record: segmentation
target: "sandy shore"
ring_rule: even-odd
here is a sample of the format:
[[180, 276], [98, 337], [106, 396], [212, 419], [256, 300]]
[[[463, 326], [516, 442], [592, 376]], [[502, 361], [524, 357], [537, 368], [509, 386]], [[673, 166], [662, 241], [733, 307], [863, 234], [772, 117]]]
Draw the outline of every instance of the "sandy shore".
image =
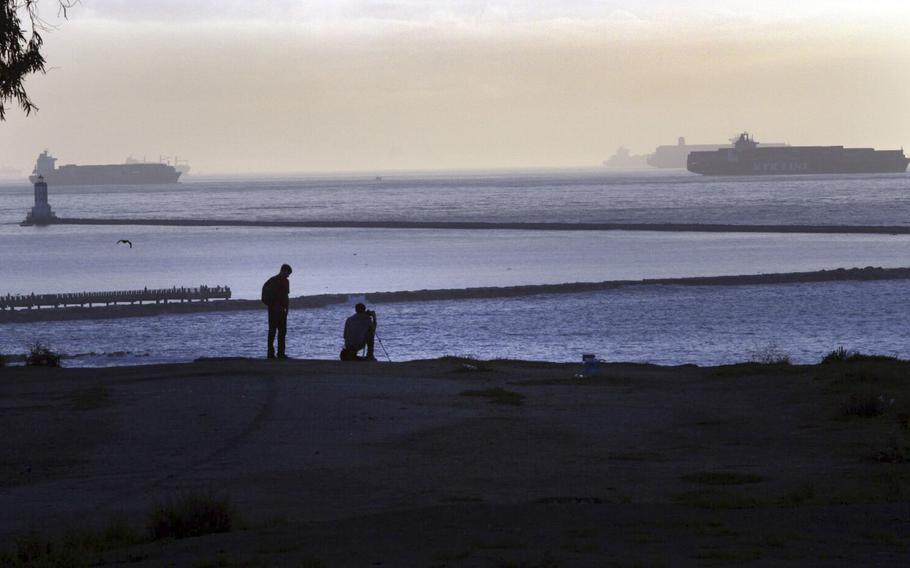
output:
[[[910, 279], [910, 268], [865, 267], [788, 273], [670, 278], [513, 286], [379, 292], [353, 294], [373, 304], [405, 302], [520, 297], [544, 294], [570, 294], [613, 289], [632, 286], [723, 286], [793, 284], [820, 282], [853, 281], [902, 280]], [[264, 309], [259, 300], [235, 299], [224, 301], [82, 307], [50, 308], [27, 310], [0, 310], [0, 323], [97, 319], [111, 319], [172, 314], [257, 310]], [[291, 298], [291, 309], [307, 309], [348, 302], [350, 297], [346, 294], [325, 294]]]
[[381, 365], [316, 361], [209, 360], [188, 364], [105, 369], [1, 368], [0, 377], [0, 549], [12, 550], [16, 537], [31, 529], [49, 538], [75, 527], [101, 526], [115, 516], [140, 529], [153, 505], [187, 492], [207, 490], [229, 495], [245, 524], [226, 534], [116, 548], [98, 554], [105, 565], [386, 566], [498, 566], [765, 565], [897, 565], [907, 558], [910, 541], [910, 435], [907, 428], [910, 362], [878, 361], [806, 366], [748, 364], [711, 368], [608, 364], [593, 378], [577, 379], [578, 365], [517, 362], [477, 362], [447, 359]]

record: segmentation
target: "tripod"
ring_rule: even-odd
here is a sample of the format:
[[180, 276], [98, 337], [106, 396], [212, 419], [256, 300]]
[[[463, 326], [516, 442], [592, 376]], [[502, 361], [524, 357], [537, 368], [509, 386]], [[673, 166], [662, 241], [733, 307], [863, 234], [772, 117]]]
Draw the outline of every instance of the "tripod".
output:
[[[374, 329], [374, 337], [381, 347], [388, 362], [392, 362], [386, 349], [381, 339]], [[364, 357], [366, 357], [367, 350], [367, 346], [365, 345], [362, 352]]]
[[[370, 313], [373, 321], [373, 330], [374, 338], [380, 345], [383, 351], [388, 362], [392, 362], [386, 349], [383, 343], [376, 330], [376, 316], [374, 311], [369, 312]], [[365, 344], [364, 348], [364, 358], [366, 355], [367, 347]]]

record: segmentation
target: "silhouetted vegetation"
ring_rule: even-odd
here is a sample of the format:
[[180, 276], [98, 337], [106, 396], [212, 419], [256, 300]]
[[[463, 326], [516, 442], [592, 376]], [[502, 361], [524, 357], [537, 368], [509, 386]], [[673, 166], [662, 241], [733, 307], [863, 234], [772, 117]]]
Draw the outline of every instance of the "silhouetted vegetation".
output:
[[61, 359], [59, 355], [50, 349], [50, 347], [40, 342], [36, 342], [29, 347], [29, 351], [26, 357], [26, 365], [36, 367], [61, 367]]
[[749, 351], [750, 362], [766, 365], [790, 365], [791, 361], [790, 356], [776, 345], [772, 343]]
[[[39, 0], [1, 0], [0, 5], [0, 121], [5, 120], [6, 105], [14, 100], [27, 115], [37, 108], [25, 92], [24, 81], [30, 75], [38, 72], [45, 73], [45, 60], [42, 53], [43, 41], [41, 33], [48, 29], [38, 14]], [[54, 0], [65, 18], [69, 9], [79, 0]], [[26, 26], [20, 18], [20, 10], [27, 14], [29, 21]]]
[[518, 406], [522, 405], [525, 398], [525, 395], [512, 391], [509, 391], [499, 387], [480, 390], [466, 390], [459, 393], [463, 396], [487, 398], [491, 402], [497, 404]]
[[0, 367], [4, 367], [6, 363], [6, 359], [4, 355], [0, 354]]
[[0, 565], [13, 568], [26, 567], [39, 568], [89, 566], [96, 562], [100, 554], [106, 551], [130, 546], [144, 542], [142, 536], [123, 520], [116, 519], [100, 530], [86, 530], [72, 531], [55, 540], [32, 532], [15, 540], [13, 553], [0, 554]]
[[823, 364], [862, 362], [887, 361], [896, 361], [898, 360], [895, 356], [875, 355], [869, 355], [854, 351], [848, 350], [843, 347], [839, 347], [825, 355], [820, 362]]
[[228, 497], [220, 497], [211, 492], [190, 493], [154, 509], [148, 519], [147, 526], [152, 540], [178, 539], [231, 531], [237, 524], [236, 513], [231, 505]]
[[[192, 493], [155, 508], [148, 516], [147, 535], [137, 530], [125, 520], [116, 517], [102, 529], [84, 529], [68, 531], [61, 536], [46, 536], [33, 531], [14, 540], [12, 551], [0, 553], [0, 566], [14, 568], [45, 568], [80, 567], [104, 564], [103, 553], [114, 550], [166, 539], [175, 539], [228, 532], [238, 525], [237, 516], [227, 497], [221, 498], [210, 492]], [[139, 560], [143, 557], [129, 555], [129, 561]]]

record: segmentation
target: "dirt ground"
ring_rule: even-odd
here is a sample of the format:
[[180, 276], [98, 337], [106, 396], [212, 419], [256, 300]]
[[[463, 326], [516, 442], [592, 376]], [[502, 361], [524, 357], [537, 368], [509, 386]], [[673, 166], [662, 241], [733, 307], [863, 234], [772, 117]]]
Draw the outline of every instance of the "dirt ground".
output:
[[146, 566], [705, 566], [905, 565], [910, 558], [910, 362], [868, 360], [809, 366], [747, 364], [711, 368], [608, 364], [593, 378], [576, 378], [580, 365], [446, 359], [405, 363], [346, 363], [323, 361], [205, 360], [190, 364], [103, 369], [0, 368], [0, 548], [13, 563], [26, 535], [49, 543], [117, 522], [144, 535], [150, 512], [157, 506], [197, 493], [228, 497], [236, 514], [233, 531], [193, 538], [148, 542], [146, 538], [91, 553], [89, 564]]

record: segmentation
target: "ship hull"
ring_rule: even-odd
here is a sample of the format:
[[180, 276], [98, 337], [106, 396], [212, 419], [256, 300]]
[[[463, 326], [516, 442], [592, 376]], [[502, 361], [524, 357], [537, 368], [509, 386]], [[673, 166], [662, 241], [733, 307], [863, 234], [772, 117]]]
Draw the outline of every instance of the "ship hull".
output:
[[[131, 185], [154, 184], [170, 184], [177, 183], [181, 173], [171, 166], [164, 164], [124, 164], [120, 165], [65, 165], [55, 169], [41, 173], [45, 182], [52, 186], [79, 185]], [[34, 184], [37, 180], [39, 175], [32, 175], [29, 179]]]
[[683, 169], [687, 167], [687, 158], [690, 152], [697, 151], [715, 151], [722, 148], [732, 148], [732, 144], [721, 144], [711, 145], [705, 144], [703, 145], [670, 145], [658, 146], [654, 152], [647, 156], [647, 164], [652, 167], [662, 169]]
[[790, 147], [780, 148], [722, 149], [711, 152], [693, 152], [688, 155], [687, 168], [691, 172], [704, 175], [723, 176], [796, 175], [819, 174], [845, 174], [900, 173], [905, 172], [910, 161], [901, 150], [875, 150], [867, 148], [846, 148], [839, 146], [826, 147]]

